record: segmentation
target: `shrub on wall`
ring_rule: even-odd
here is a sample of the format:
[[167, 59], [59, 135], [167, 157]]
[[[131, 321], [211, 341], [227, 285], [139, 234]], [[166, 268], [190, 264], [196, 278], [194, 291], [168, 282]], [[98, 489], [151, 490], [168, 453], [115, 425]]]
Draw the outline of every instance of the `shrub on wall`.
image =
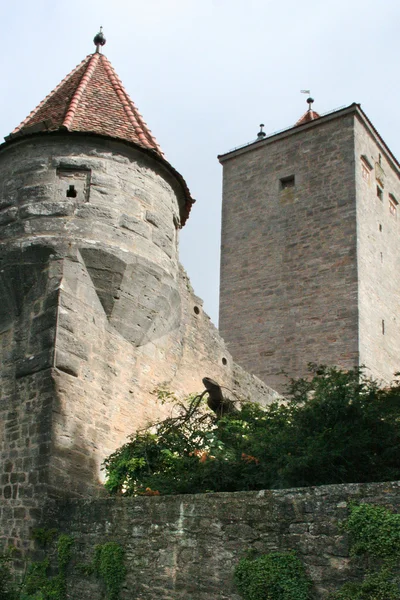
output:
[[349, 518], [343, 523], [342, 528], [349, 534], [350, 553], [359, 568], [363, 568], [364, 574], [362, 582], [351, 582], [344, 584], [340, 590], [332, 595], [332, 600], [400, 600], [400, 583], [399, 570], [400, 548], [400, 516], [383, 507], [367, 504], [351, 505]]
[[275, 552], [252, 559], [245, 558], [240, 561], [235, 570], [235, 583], [244, 600], [309, 600], [310, 582], [300, 561], [293, 552], [283, 553]]
[[237, 410], [221, 417], [207, 409], [197, 397], [179, 406], [180, 414], [174, 418], [169, 418], [133, 435], [128, 443], [107, 458], [104, 464], [107, 475], [106, 486], [111, 493], [125, 493], [129, 495], [192, 493], [212, 491], [236, 491], [305, 486], [335, 483], [395, 480], [400, 478], [400, 420], [400, 385], [397, 380], [390, 388], [381, 389], [358, 368], [346, 372], [337, 369], [312, 365], [310, 379], [299, 379], [290, 383], [286, 404], [274, 403], [264, 409], [255, 403], [245, 403]]

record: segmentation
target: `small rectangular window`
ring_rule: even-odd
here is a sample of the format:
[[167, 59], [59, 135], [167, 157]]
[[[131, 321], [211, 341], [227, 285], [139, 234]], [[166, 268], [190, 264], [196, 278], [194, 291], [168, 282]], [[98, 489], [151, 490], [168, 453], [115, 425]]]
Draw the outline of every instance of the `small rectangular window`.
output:
[[373, 167], [373, 165], [369, 159], [364, 153], [361, 157], [362, 161], [366, 167], [370, 171], [372, 171]]
[[396, 217], [397, 211], [398, 202], [394, 195], [391, 193], [389, 193], [389, 210], [392, 215]]
[[362, 176], [365, 181], [369, 182], [370, 180], [370, 172], [372, 171], [373, 167], [373, 166], [366, 155], [361, 155], [361, 164]]
[[280, 189], [282, 190], [296, 186], [295, 185], [295, 176], [293, 175], [286, 177], [280, 179]]
[[363, 162], [361, 167], [362, 169], [362, 176], [365, 181], [369, 182], [370, 180], [370, 171], [366, 166]]
[[382, 188], [378, 185], [377, 184], [376, 193], [378, 198], [382, 201], [383, 201], [383, 192]]

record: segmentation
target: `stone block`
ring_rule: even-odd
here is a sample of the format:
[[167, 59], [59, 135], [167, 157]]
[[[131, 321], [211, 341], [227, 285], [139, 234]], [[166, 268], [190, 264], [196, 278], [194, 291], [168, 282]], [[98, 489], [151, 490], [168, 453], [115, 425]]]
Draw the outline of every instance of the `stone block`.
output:
[[146, 238], [150, 238], [150, 231], [148, 226], [141, 220], [134, 217], [129, 216], [125, 214], [122, 214], [119, 223], [121, 227], [130, 231], [138, 235]]
[[33, 218], [37, 217], [46, 216], [58, 217], [71, 215], [75, 209], [74, 203], [70, 202], [35, 202], [35, 203], [23, 206], [19, 210], [19, 215], [21, 219]]
[[21, 378], [32, 374], [37, 372], [48, 368], [52, 366], [53, 356], [53, 349], [49, 348], [38, 353], [16, 361], [16, 378]]
[[68, 352], [64, 352], [60, 350], [57, 350], [56, 355], [55, 366], [57, 369], [75, 377], [79, 377], [80, 367], [80, 361], [77, 357], [72, 355]]
[[[5, 225], [12, 222], [16, 220], [18, 215], [18, 209], [15, 207], [11, 207], [0, 212], [0, 226]], [[1, 201], [0, 203], [0, 209], [1, 207]]]

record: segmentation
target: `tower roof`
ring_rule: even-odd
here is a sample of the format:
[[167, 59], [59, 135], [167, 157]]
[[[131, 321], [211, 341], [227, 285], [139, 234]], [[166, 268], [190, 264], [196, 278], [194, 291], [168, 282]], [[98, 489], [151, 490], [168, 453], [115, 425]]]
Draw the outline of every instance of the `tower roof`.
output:
[[[308, 123], [317, 119], [321, 117], [318, 113], [312, 109], [312, 104], [314, 103], [314, 99], [310, 96], [307, 98], [307, 102], [309, 106], [309, 107], [306, 113], [296, 122], [295, 126], [301, 125], [307, 123]], [[308, 92], [309, 94], [309, 90], [303, 90], [302, 93]]]
[[55, 131], [62, 130], [100, 134], [135, 143], [162, 156], [162, 151], [138, 110], [128, 95], [110, 62], [104, 55], [96, 51], [88, 56], [68, 75], [60, 83], [28, 116], [12, 133], [11, 137], [37, 131]]
[[308, 109], [304, 114], [296, 123], [295, 125], [301, 125], [315, 120], [319, 118], [320, 118], [320, 114], [315, 111], [311, 109]]

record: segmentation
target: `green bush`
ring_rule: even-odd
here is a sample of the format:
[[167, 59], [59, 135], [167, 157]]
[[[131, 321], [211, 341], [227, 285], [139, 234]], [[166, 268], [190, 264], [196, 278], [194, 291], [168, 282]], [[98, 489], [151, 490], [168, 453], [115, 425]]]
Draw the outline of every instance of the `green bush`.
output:
[[294, 553], [281, 553], [277, 552], [261, 556], [255, 559], [244, 558], [240, 561], [235, 570], [235, 583], [244, 600], [309, 600], [310, 582], [301, 563]]
[[400, 555], [400, 516], [383, 507], [367, 504], [351, 505], [349, 517], [342, 525], [342, 529], [348, 533], [350, 545], [350, 554], [357, 563], [358, 568], [364, 568], [364, 576], [362, 582], [348, 582], [339, 591], [332, 595], [332, 600], [400, 600], [400, 582], [398, 574], [398, 567]]
[[107, 476], [106, 486], [111, 493], [124, 493], [128, 495], [194, 493], [213, 491], [234, 491], [305, 486], [338, 483], [394, 480], [400, 478], [400, 387], [397, 381], [388, 389], [380, 389], [376, 383], [366, 377], [361, 369], [356, 368], [348, 372], [312, 365], [309, 380], [301, 379], [291, 382], [287, 395], [288, 403], [274, 403], [264, 409], [255, 403], [245, 403], [237, 411], [220, 418], [201, 404], [199, 398], [191, 398], [185, 406], [181, 404], [179, 417], [167, 419], [133, 435], [129, 442], [106, 459], [104, 466]]

